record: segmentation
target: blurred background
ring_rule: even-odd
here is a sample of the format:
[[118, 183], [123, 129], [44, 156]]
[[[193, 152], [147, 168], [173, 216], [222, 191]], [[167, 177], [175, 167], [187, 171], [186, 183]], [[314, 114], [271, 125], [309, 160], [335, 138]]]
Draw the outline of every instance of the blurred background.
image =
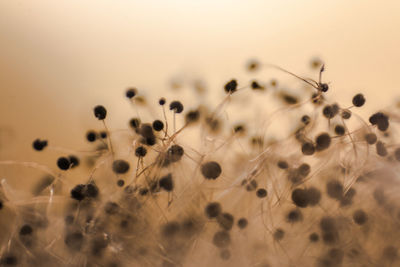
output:
[[[92, 108], [99, 103], [106, 106], [109, 112], [108, 122], [112, 128], [126, 127], [126, 119], [135, 114], [124, 97], [126, 87], [134, 86], [153, 105], [169, 88], [172, 80], [187, 77], [204, 80], [211, 95], [223, 96], [222, 85], [234, 76], [240, 78], [245, 71], [246, 62], [252, 58], [276, 64], [300, 75], [309, 75], [311, 58], [320, 57], [326, 64], [325, 81], [330, 82], [331, 89], [328, 95], [349, 106], [354, 93], [363, 92], [367, 100], [366, 111], [379, 109], [393, 103], [399, 95], [400, 72], [400, 1], [348, 0], [325, 1], [309, 0], [296, 1], [242, 0], [205, 0], [201, 1], [183, 0], [85, 0], [54, 1], [50, 0], [1, 0], [0, 5], [0, 159], [33, 159], [37, 154], [31, 148], [32, 141], [38, 137], [48, 139], [50, 144], [78, 148], [85, 142], [86, 129], [102, 129], [102, 124], [93, 117]], [[267, 69], [261, 75], [269, 75]]]

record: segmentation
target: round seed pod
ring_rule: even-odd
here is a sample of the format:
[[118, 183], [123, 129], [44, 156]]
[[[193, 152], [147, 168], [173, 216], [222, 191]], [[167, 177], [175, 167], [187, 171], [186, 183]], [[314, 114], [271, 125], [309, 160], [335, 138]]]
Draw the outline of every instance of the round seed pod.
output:
[[71, 163], [68, 158], [64, 157], [60, 157], [57, 161], [57, 166], [62, 170], [68, 170], [70, 167]]
[[326, 149], [329, 148], [331, 142], [331, 138], [328, 133], [320, 133], [316, 138], [316, 142], [315, 140], [316, 145], [316, 149], [317, 151], [321, 151]]
[[207, 162], [201, 165], [201, 172], [205, 179], [214, 180], [219, 177], [222, 171], [221, 167], [220, 166], [217, 162], [213, 161], [209, 161], [211, 162]]
[[357, 107], [360, 107], [364, 105], [366, 100], [365, 99], [364, 95], [362, 94], [358, 94], [354, 96], [352, 100], [353, 105]]
[[123, 174], [129, 171], [130, 167], [129, 163], [127, 161], [123, 160], [115, 160], [112, 165], [112, 169], [115, 173], [119, 174]]
[[222, 211], [222, 207], [221, 207], [220, 203], [216, 202], [211, 202], [210, 204], [209, 202], [205, 208], [205, 213], [208, 218], [214, 218], [218, 216]]
[[100, 120], [104, 120], [106, 118], [107, 112], [107, 111], [104, 106], [99, 105], [94, 108], [94, 113], [95, 117], [99, 119]]

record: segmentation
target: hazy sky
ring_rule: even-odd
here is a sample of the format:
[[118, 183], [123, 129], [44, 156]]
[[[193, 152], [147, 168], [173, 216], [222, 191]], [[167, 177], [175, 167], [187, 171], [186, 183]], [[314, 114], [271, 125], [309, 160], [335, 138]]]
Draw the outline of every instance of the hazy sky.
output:
[[179, 0], [109, 0], [76, 0], [60, 1], [26, 0], [16, 1], [0, 0], [0, 123], [2, 128], [12, 129], [20, 134], [22, 140], [31, 140], [29, 136], [40, 136], [45, 134], [60, 139], [60, 130], [81, 137], [74, 129], [99, 126], [92, 118], [91, 109], [95, 104], [101, 103], [108, 106], [114, 114], [126, 112], [128, 105], [118, 105], [123, 102], [122, 94], [127, 86], [136, 86], [142, 89], [145, 95], [156, 96], [161, 95], [171, 77], [181, 73], [205, 78], [213, 90], [217, 90], [228, 79], [243, 72], [243, 66], [247, 59], [255, 57], [261, 60], [277, 64], [299, 74], [308, 73], [309, 59], [315, 56], [321, 57], [327, 64], [325, 79], [331, 83], [332, 91], [349, 104], [354, 93], [365, 92], [369, 109], [376, 109], [399, 96], [400, 75], [400, 1], [347, 0], [323, 1], [309, 0], [297, 1]]

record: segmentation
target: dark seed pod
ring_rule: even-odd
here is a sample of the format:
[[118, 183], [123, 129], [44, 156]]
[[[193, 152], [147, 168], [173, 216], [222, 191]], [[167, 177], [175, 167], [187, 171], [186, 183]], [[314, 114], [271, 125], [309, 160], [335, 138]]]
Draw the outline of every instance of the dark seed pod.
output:
[[94, 113], [95, 117], [99, 119], [100, 120], [104, 120], [106, 118], [107, 112], [107, 111], [103, 106], [99, 105], [94, 108]]
[[70, 155], [68, 158], [70, 162], [71, 163], [70, 168], [75, 168], [79, 166], [80, 162], [79, 158], [73, 155]]
[[27, 224], [23, 225], [20, 229], [20, 232], [18, 233], [22, 236], [24, 236], [31, 235], [33, 233], [33, 229], [32, 228], [29, 224]]
[[238, 227], [241, 229], [243, 229], [247, 227], [248, 223], [247, 219], [245, 218], [240, 218], [237, 223]]
[[320, 227], [322, 231], [322, 237], [323, 241], [327, 244], [333, 244], [337, 242], [339, 238], [339, 235], [335, 219], [331, 217], [327, 216], [325, 217], [323, 217], [320, 222]]
[[97, 186], [93, 183], [88, 183], [90, 184], [87, 184], [85, 189], [86, 189], [85, 195], [90, 198], [96, 198], [98, 195], [99, 194], [99, 190]]
[[305, 142], [304, 144], [303, 142], [302, 149], [302, 153], [305, 155], [313, 155], [315, 151], [315, 148], [313, 143], [309, 142]]
[[205, 209], [205, 213], [208, 218], [214, 218], [218, 216], [222, 211], [222, 207], [221, 207], [220, 203], [216, 202], [212, 202], [208, 204], [207, 205]]
[[352, 114], [350, 110], [343, 110], [341, 115], [343, 119], [346, 119], [344, 120], [350, 119]]
[[123, 174], [129, 171], [130, 166], [129, 163], [124, 160], [115, 160], [112, 165], [112, 169], [115, 173], [119, 174]]
[[177, 145], [173, 145], [168, 149], [167, 154], [167, 160], [171, 162], [176, 162], [180, 161], [182, 157], [184, 154], [184, 150], [181, 146]]
[[297, 189], [293, 190], [291, 197], [294, 204], [299, 207], [302, 208], [308, 207], [307, 206], [309, 201], [306, 190], [297, 188], [299, 189]]
[[223, 213], [216, 217], [217, 219], [217, 221], [221, 228], [228, 231], [232, 229], [234, 221], [234, 217], [229, 213]]
[[352, 102], [354, 106], [359, 107], [363, 106], [366, 100], [365, 99], [364, 95], [360, 94], [358, 94], [353, 97]]
[[42, 151], [48, 144], [47, 140], [43, 140], [37, 139], [32, 143], [33, 148], [38, 151]]
[[287, 162], [285, 161], [278, 161], [277, 166], [281, 169], [287, 169], [289, 166]]
[[126, 97], [129, 99], [131, 99], [136, 96], [137, 92], [137, 89], [135, 88], [131, 88], [127, 89], [126, 93]]
[[251, 88], [254, 90], [264, 90], [265, 88], [265, 87], [260, 85], [257, 81], [252, 81], [251, 84]]
[[359, 209], [357, 210], [353, 213], [353, 219], [356, 224], [361, 225], [365, 224], [368, 220], [368, 216], [363, 210]]
[[181, 113], [184, 109], [184, 107], [181, 102], [177, 101], [172, 101], [174, 102], [171, 102], [169, 107], [171, 111], [174, 111], [176, 113]]
[[154, 130], [156, 131], [160, 131], [164, 128], [164, 124], [163, 122], [159, 120], [155, 120], [152, 125]]
[[306, 125], [308, 125], [310, 123], [311, 119], [308, 115], [304, 115], [304, 117], [303, 115], [301, 119], [302, 123], [304, 123]]
[[166, 102], [165, 98], [160, 98], [159, 101], [159, 105], [163, 106], [163, 104], [164, 106]]
[[231, 242], [230, 234], [226, 231], [220, 231], [215, 233], [213, 239], [213, 243], [216, 247], [220, 248], [224, 248], [228, 246]]
[[307, 202], [309, 206], [314, 206], [318, 204], [319, 204], [321, 197], [321, 191], [314, 187], [309, 187], [306, 191], [308, 201]]
[[57, 161], [57, 166], [62, 170], [68, 170], [70, 167], [71, 163], [68, 158], [64, 157], [60, 157]]
[[194, 123], [198, 121], [200, 117], [200, 112], [197, 110], [193, 110], [189, 111], [185, 116], [185, 119], [186, 123]]
[[316, 142], [315, 140], [316, 145], [316, 149], [317, 151], [321, 151], [326, 149], [329, 148], [331, 142], [331, 138], [328, 133], [322, 133], [316, 137]]
[[376, 151], [379, 156], [384, 157], [388, 155], [388, 153], [384, 143], [380, 141], [379, 140], [376, 144]]
[[299, 222], [303, 220], [303, 216], [300, 210], [298, 209], [293, 209], [287, 214], [286, 219], [287, 221], [291, 223], [295, 223]]
[[377, 125], [379, 130], [381, 131], [385, 131], [388, 129], [389, 125], [389, 119], [387, 115], [381, 112], [378, 112], [374, 114], [369, 118], [369, 122], [373, 125]]
[[334, 130], [337, 135], [342, 136], [345, 134], [345, 128], [341, 125], [336, 125]]
[[265, 198], [267, 195], [267, 191], [265, 189], [261, 188], [257, 190], [256, 193], [257, 197], [260, 198]]
[[161, 189], [162, 187], [165, 191], [170, 192], [173, 190], [174, 186], [173, 179], [172, 181], [172, 176], [173, 175], [169, 174], [163, 177], [159, 180], [159, 185]]
[[365, 141], [366, 139], [367, 143], [371, 145], [376, 143], [377, 142], [377, 138], [376, 134], [372, 133], [367, 133], [365, 136]]
[[138, 129], [140, 125], [141, 122], [140, 119], [136, 118], [132, 118], [129, 122], [129, 125], [134, 129]]
[[326, 186], [328, 196], [331, 198], [338, 200], [340, 200], [343, 196], [344, 190], [343, 186], [339, 181], [333, 180], [331, 181], [329, 181]]
[[[257, 181], [253, 179], [254, 180], [252, 180], [249, 182], [248, 183], [246, 186], [246, 190], [250, 192], [251, 191], [257, 190], [256, 189], [258, 185]], [[245, 183], [243, 184], [246, 184], [247, 183], [245, 179], [244, 181]]]
[[71, 197], [71, 198], [75, 199], [79, 201], [83, 200], [85, 197], [84, 188], [85, 190], [85, 185], [81, 184], [80, 184], [76, 186], [70, 191]]
[[305, 163], [301, 164], [297, 169], [299, 174], [304, 177], [308, 176], [311, 171], [311, 168], [309, 164]]
[[124, 186], [125, 182], [124, 180], [120, 179], [117, 181], [117, 186], [122, 187]]
[[246, 130], [244, 126], [239, 124], [240, 125], [237, 125], [233, 128], [235, 133], [245, 133], [245, 129]]
[[281, 95], [282, 99], [286, 104], [293, 105], [298, 103], [299, 102], [298, 98], [285, 92], [284, 91]]
[[100, 137], [103, 139], [107, 138], [107, 136], [108, 136], [106, 131], [101, 131], [100, 133]]
[[211, 162], [207, 162], [201, 165], [201, 172], [203, 176], [207, 179], [211, 179], [214, 180], [219, 177], [222, 171], [221, 167], [220, 166], [217, 162], [213, 161], [209, 161]]
[[334, 111], [332, 107], [333, 106], [328, 105], [326, 106], [325, 106], [323, 110], [323, 114], [326, 118], [330, 119], [334, 117], [335, 116]]
[[237, 89], [237, 85], [238, 87], [237, 81], [233, 79], [234, 80], [229, 81], [224, 87], [226, 93], [231, 93], [231, 94], [235, 92]]
[[88, 142], [92, 142], [96, 141], [97, 137], [97, 133], [95, 131], [91, 130], [86, 133], [86, 138]]
[[323, 83], [319, 85], [321, 91], [323, 92], [327, 92], [329, 89], [329, 85], [325, 83]]
[[138, 157], [144, 157], [147, 153], [147, 151], [145, 147], [141, 146], [137, 147], [135, 151], [135, 155]]
[[273, 235], [273, 237], [275, 241], [279, 241], [283, 239], [285, 234], [285, 231], [283, 229], [279, 228], [277, 229], [276, 229]]

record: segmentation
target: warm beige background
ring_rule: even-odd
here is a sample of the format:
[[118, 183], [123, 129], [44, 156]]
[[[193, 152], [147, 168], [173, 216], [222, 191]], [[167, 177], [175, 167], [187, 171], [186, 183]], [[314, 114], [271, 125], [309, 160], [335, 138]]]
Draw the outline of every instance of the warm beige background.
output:
[[[380, 108], [399, 95], [400, 75], [400, 1], [346, 0], [325, 1], [317, 0], [298, 1], [178, 0], [89, 0], [48, 1], [40, 0], [0, 0], [0, 146], [5, 149], [16, 146], [29, 147], [34, 138], [41, 136], [51, 139], [52, 144], [79, 147], [83, 142], [84, 128], [100, 128], [99, 122], [93, 119], [91, 109], [95, 104], [102, 103], [108, 107], [112, 123], [119, 126], [119, 119], [129, 117], [129, 106], [122, 97], [126, 86], [133, 85], [139, 87], [146, 96], [159, 96], [166, 87], [171, 76], [182, 73], [206, 78], [211, 89], [219, 90], [225, 81], [243, 72], [243, 66], [248, 58], [254, 57], [278, 64], [299, 74], [307, 73], [310, 57], [319, 56], [327, 63], [326, 80], [331, 82], [331, 92], [337, 92], [337, 97], [349, 105], [354, 92], [365, 92], [370, 110]], [[30, 157], [32, 151], [20, 156], [18, 148], [6, 153], [1, 152], [1, 158]]]

